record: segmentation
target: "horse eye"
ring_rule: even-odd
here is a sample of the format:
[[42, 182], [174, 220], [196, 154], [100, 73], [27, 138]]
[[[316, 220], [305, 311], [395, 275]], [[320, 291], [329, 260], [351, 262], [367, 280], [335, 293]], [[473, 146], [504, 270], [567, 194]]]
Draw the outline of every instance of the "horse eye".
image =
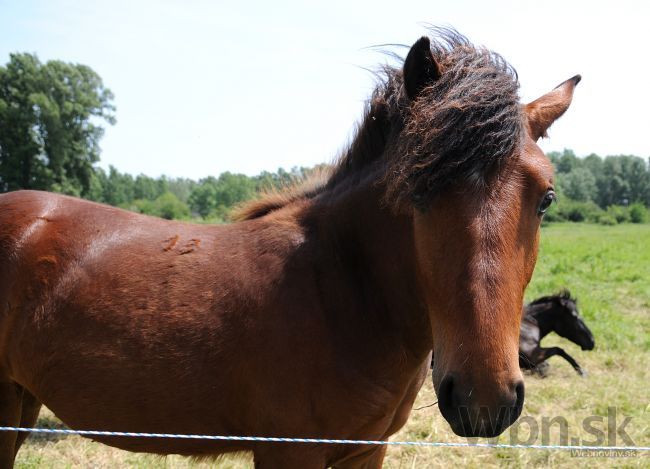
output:
[[554, 191], [552, 190], [547, 191], [547, 192], [542, 200], [538, 209], [538, 215], [541, 215], [545, 213], [548, 209], [554, 200], [556, 200], [556, 195]]

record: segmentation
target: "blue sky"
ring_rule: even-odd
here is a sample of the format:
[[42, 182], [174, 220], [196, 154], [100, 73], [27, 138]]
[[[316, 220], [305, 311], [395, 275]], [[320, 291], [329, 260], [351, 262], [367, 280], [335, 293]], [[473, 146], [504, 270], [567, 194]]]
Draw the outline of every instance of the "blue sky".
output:
[[125, 172], [198, 178], [227, 171], [255, 174], [260, 171], [331, 161], [346, 143], [374, 85], [372, 76], [362, 67], [374, 67], [387, 59], [367, 47], [384, 43], [411, 44], [425, 33], [424, 23], [454, 26], [473, 41], [499, 52], [519, 71], [522, 101], [530, 101], [578, 72], [583, 76], [570, 111], [550, 130], [550, 138], [541, 145], [546, 151], [570, 147], [580, 155], [629, 153], [650, 157], [649, 120], [648, 59], [650, 3], [622, 0], [616, 2], [518, 1], [329, 1], [314, 5], [304, 1], [250, 1], [246, 2], [147, 0], [84, 1], [80, 0], [14, 1], [0, 0], [0, 63], [6, 63], [10, 52], [36, 52], [41, 60], [56, 59], [90, 65], [115, 94], [117, 125], [107, 128], [102, 144], [102, 167], [111, 164]]

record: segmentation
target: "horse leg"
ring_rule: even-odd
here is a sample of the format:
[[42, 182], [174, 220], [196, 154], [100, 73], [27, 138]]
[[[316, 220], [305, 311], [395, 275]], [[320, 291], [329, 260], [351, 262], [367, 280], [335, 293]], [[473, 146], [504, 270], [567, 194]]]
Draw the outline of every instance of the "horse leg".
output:
[[[22, 409], [20, 423], [20, 427], [27, 428], [32, 428], [36, 422], [42, 405], [33, 395], [26, 390], [24, 390], [22, 400]], [[16, 438], [15, 449], [16, 454], [23, 443], [30, 434], [26, 432], [20, 432]]]
[[354, 458], [335, 465], [334, 469], [381, 469], [383, 466], [383, 462], [387, 448], [386, 444], [381, 446], [376, 447], [365, 453]]
[[534, 370], [541, 378], [545, 378], [548, 374], [548, 370], [550, 366], [547, 362], [540, 362], [535, 366], [535, 370]]
[[531, 372], [536, 374], [542, 378], [546, 377], [549, 365], [545, 361], [544, 354], [541, 348], [537, 347], [530, 353], [519, 352], [519, 362], [520, 368], [527, 370], [531, 370]]
[[525, 353], [520, 351], [519, 354], [519, 365], [521, 369], [528, 370], [534, 370], [536, 367], [537, 363], [534, 363], [531, 354]]
[[[23, 388], [14, 382], [8, 381], [2, 381], [0, 384], [0, 426], [6, 426], [15, 427], [20, 424], [22, 407]], [[0, 434], [0, 468], [12, 468], [14, 463], [16, 444], [18, 433], [11, 431], [2, 431]]]
[[259, 447], [254, 450], [254, 465], [255, 469], [273, 469], [277, 468], [290, 469], [326, 469], [326, 463], [324, 458], [321, 453], [308, 450], [289, 444], [282, 444], [264, 447]]
[[549, 358], [552, 356], [556, 355], [560, 356], [570, 363], [577, 373], [582, 376], [585, 374], [579, 364], [566, 352], [562, 348], [558, 347], [552, 347], [548, 348], [542, 348], [541, 350], [544, 355], [543, 361]]

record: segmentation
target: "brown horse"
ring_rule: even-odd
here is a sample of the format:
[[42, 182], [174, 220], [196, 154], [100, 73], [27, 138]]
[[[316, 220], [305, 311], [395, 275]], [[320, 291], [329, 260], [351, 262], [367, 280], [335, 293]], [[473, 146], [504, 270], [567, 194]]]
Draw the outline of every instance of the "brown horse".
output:
[[[210, 226], [164, 221], [60, 195], [27, 191], [0, 195], [0, 425], [33, 426], [42, 402], [73, 429], [291, 437], [314, 437], [386, 440], [404, 424], [429, 366], [432, 346], [437, 357], [433, 377], [442, 413], [458, 435], [492, 436], [501, 433], [520, 414], [524, 393], [517, 357], [522, 298], [535, 266], [542, 214], [554, 198], [552, 166], [535, 143], [567, 108], [580, 77], [574, 77], [532, 103], [520, 105], [515, 71], [497, 54], [474, 46], [454, 31], [441, 31], [433, 44], [424, 36], [411, 48], [401, 70], [389, 68], [370, 101], [356, 137], [326, 180], [309, 188], [263, 199], [248, 207], [237, 224]], [[235, 451], [253, 451], [257, 468], [380, 467], [386, 448], [360, 445], [297, 444], [98, 437], [101, 442], [131, 451], [209, 456]], [[25, 434], [0, 433], [0, 467], [10, 467]]]

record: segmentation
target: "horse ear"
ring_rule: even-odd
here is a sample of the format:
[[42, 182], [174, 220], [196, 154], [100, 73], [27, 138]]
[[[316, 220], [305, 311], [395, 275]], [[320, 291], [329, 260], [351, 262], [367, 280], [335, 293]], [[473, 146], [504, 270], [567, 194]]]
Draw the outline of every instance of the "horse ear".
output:
[[436, 80], [440, 77], [440, 70], [431, 52], [429, 37], [423, 36], [412, 46], [406, 58], [403, 68], [404, 83], [407, 96], [410, 100], [414, 100], [421, 91], [425, 87]]
[[581, 75], [577, 75], [559, 85], [553, 90], [525, 106], [524, 108], [527, 118], [530, 136], [536, 141], [540, 138], [547, 136], [547, 130], [553, 122], [563, 115], [571, 103], [575, 87], [581, 80]]

